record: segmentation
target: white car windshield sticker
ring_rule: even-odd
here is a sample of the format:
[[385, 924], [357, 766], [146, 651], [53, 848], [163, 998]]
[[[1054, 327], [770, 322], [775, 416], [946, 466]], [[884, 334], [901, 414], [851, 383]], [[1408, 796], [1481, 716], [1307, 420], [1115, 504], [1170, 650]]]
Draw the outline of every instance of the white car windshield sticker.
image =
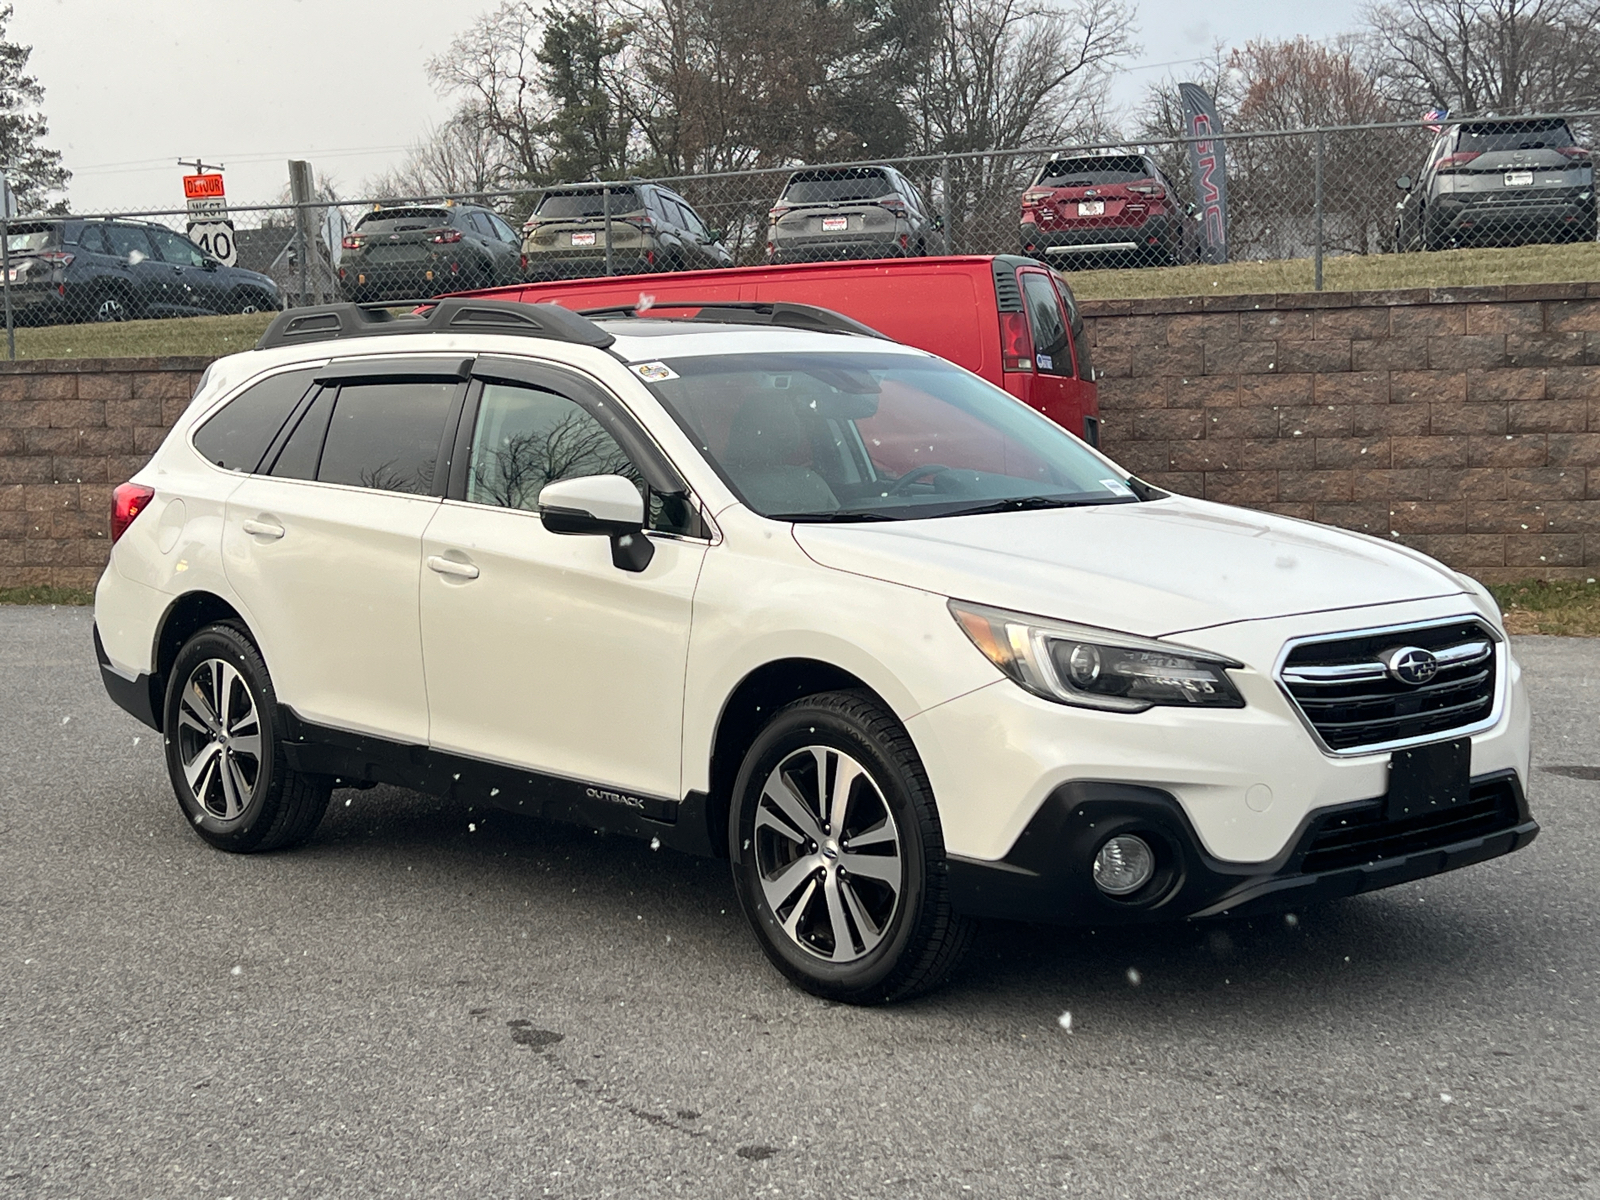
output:
[[1120, 480], [1112, 479], [1103, 479], [1099, 481], [1102, 486], [1113, 493], [1119, 496], [1130, 496], [1134, 494], [1130, 488]]
[[642, 379], [647, 382], [656, 382], [680, 378], [676, 372], [660, 361], [640, 364], [634, 364], [630, 367]]
[[1043, 354], [1037, 354], [1036, 359], [1039, 369], [1048, 371], [1053, 369], [1053, 360], [1052, 356]]

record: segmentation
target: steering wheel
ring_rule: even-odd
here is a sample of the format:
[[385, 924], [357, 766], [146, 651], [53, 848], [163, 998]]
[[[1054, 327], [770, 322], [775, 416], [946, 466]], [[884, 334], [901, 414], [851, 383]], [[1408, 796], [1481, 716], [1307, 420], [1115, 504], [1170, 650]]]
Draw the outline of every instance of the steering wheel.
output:
[[927, 477], [952, 469], [942, 464], [931, 463], [915, 467], [894, 481], [887, 490], [890, 495], [902, 494], [913, 484]]

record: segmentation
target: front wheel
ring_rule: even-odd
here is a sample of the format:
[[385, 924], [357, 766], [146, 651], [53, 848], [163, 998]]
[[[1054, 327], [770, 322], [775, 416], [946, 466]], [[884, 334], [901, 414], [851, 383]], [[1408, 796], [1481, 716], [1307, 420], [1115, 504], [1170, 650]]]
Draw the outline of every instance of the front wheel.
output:
[[905, 729], [868, 694], [836, 692], [807, 697], [779, 711], [757, 737], [746, 756], [735, 785], [730, 855], [741, 903], [769, 960], [794, 983], [815, 995], [850, 1003], [879, 1003], [906, 998], [935, 987], [953, 969], [971, 941], [974, 924], [952, 912], [940, 822], [926, 775]]
[[238, 626], [224, 622], [201, 629], [180, 649], [168, 681], [163, 722], [169, 775], [182, 812], [201, 839], [220, 849], [241, 853], [266, 851], [295, 845], [311, 835], [324, 814], [331, 790], [329, 779], [290, 770], [284, 758], [282, 723], [270, 677], [257, 649]]

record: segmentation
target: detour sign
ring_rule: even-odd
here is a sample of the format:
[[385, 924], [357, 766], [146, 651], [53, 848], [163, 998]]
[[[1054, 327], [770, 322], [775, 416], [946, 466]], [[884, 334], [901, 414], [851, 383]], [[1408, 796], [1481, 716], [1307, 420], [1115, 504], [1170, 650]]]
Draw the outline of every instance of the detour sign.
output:
[[198, 199], [221, 198], [225, 195], [223, 178], [221, 174], [184, 175], [184, 190], [186, 198], [191, 200]]

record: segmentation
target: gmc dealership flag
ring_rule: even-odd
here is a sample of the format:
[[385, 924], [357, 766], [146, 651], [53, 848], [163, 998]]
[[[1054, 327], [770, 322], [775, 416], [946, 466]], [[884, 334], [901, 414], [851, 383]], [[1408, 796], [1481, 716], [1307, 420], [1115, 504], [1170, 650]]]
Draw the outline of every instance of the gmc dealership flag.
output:
[[1202, 224], [1201, 239], [1202, 260], [1211, 263], [1227, 262], [1227, 188], [1225, 143], [1220, 136], [1223, 132], [1212, 97], [1197, 85], [1182, 82], [1179, 86], [1184, 115], [1185, 135], [1194, 140], [1189, 143], [1191, 166], [1197, 190], [1197, 202]]

